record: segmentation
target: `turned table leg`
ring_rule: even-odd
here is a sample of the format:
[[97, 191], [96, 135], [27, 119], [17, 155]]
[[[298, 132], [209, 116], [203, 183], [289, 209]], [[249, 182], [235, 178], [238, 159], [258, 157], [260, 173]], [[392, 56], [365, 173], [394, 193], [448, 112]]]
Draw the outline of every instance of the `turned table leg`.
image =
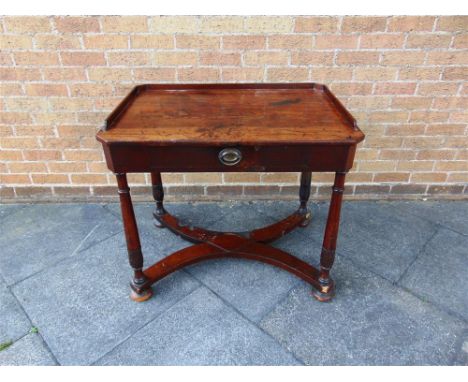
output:
[[140, 288], [147, 280], [143, 272], [143, 257], [138, 230], [127, 180], [127, 177], [125, 173], [117, 173], [116, 176], [120, 201], [123, 222], [128, 253], [129, 262], [134, 272], [133, 277], [130, 284], [132, 289], [131, 298], [136, 301], [144, 301], [150, 298], [152, 294], [152, 289], [141, 290]]
[[324, 237], [320, 261], [320, 271], [319, 282], [321, 286], [321, 291], [313, 291], [314, 297], [321, 301], [328, 301], [334, 296], [334, 283], [329, 274], [334, 262], [336, 246], [339, 228], [341, 207], [344, 189], [345, 175], [347, 174], [343, 172], [336, 172], [335, 177], [334, 184], [332, 188], [332, 193]]
[[161, 173], [157, 172], [152, 172], [151, 174], [152, 190], [152, 194], [154, 199], [156, 203], [156, 208], [154, 213], [155, 219], [155, 223], [154, 221], [155, 226], [159, 228], [163, 228], [164, 226], [158, 219], [158, 217], [162, 217], [166, 212], [163, 205], [164, 193], [162, 181], [161, 177]]
[[310, 196], [311, 182], [311, 172], [303, 172], [301, 173], [299, 193], [300, 203], [299, 211], [306, 216], [306, 220], [303, 221], [300, 226], [305, 227], [310, 223], [311, 219], [311, 215], [310, 211], [307, 206], [308, 201]]

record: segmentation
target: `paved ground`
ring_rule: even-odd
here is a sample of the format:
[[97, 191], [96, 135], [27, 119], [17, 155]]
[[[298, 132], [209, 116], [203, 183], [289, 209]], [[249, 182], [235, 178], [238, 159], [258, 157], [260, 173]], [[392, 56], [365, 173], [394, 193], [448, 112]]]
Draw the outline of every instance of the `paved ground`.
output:
[[[319, 303], [310, 296], [310, 287], [301, 280], [282, 270], [256, 262], [228, 259], [201, 263], [175, 273], [154, 286], [155, 295], [151, 300], [137, 305], [128, 298], [130, 269], [128, 265], [118, 205], [84, 204], [0, 205], [0, 344], [10, 345], [0, 352], [0, 364], [79, 365], [93, 364], [104, 365], [258, 365], [468, 365], [468, 202], [345, 202], [337, 257], [333, 271], [337, 286], [337, 296], [331, 303]], [[254, 228], [285, 216], [297, 206], [287, 201], [226, 204], [168, 204], [167, 208], [192, 223], [219, 230]], [[274, 244], [317, 265], [328, 204], [311, 204], [314, 220], [308, 228], [294, 231]], [[188, 244], [166, 230], [156, 230], [151, 223], [151, 204], [138, 204], [136, 208], [144, 251], [148, 264]]]

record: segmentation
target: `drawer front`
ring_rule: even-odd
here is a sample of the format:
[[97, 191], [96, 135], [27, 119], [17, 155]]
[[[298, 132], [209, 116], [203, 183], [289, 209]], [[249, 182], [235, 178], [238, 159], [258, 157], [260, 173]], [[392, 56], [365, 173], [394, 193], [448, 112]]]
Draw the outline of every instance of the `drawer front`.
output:
[[238, 146], [220, 147], [208, 146], [204, 147], [182, 146], [156, 146], [123, 144], [104, 146], [108, 167], [115, 172], [148, 172], [152, 171], [167, 172], [252, 172], [297, 171], [348, 171], [352, 166], [355, 149], [355, 145], [340, 146], [336, 145], [300, 146]]

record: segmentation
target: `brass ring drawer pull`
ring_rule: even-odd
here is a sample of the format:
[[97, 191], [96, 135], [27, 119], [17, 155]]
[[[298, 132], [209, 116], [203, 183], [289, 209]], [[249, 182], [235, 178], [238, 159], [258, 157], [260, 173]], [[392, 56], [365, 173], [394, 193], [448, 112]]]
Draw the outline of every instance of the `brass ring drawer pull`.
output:
[[228, 166], [232, 166], [237, 164], [241, 161], [242, 157], [242, 156], [241, 152], [237, 149], [233, 148], [225, 148], [219, 152], [218, 157], [221, 163]]

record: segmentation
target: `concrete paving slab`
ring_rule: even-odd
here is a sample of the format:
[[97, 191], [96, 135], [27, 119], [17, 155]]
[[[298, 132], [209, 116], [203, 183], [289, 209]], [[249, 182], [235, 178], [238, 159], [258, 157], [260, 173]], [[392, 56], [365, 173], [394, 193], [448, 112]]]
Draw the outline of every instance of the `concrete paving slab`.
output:
[[301, 284], [267, 316], [261, 321], [260, 326], [307, 365], [447, 365], [452, 363], [457, 351], [457, 345], [466, 327], [464, 322], [453, 317], [393, 285], [380, 277], [370, 275], [354, 268], [343, 259], [337, 266], [336, 272], [337, 288], [335, 299], [328, 303], [320, 303], [311, 297], [310, 288]]
[[28, 334], [4, 350], [0, 352], [0, 366], [53, 366], [57, 364], [45, 345], [39, 334]]
[[402, 279], [400, 284], [422, 298], [455, 313], [461, 317], [468, 321], [468, 237], [457, 233], [448, 229], [441, 228], [425, 247], [424, 252], [420, 254], [416, 260], [410, 267]]
[[[129, 297], [130, 268], [127, 261], [124, 238], [120, 235], [116, 235], [61, 263], [17, 284], [13, 289], [33, 322], [38, 328], [61, 364], [72, 365], [90, 364], [130, 336], [141, 327], [199, 286], [198, 282], [184, 272], [178, 272], [166, 278], [155, 285], [153, 298], [143, 303], [132, 302]], [[157, 252], [153, 251], [149, 259], [156, 260]]]
[[206, 288], [201, 287], [152, 321], [129, 339], [98, 361], [98, 365], [295, 365], [300, 364], [294, 357], [269, 336], [225, 304]]
[[[62, 259], [72, 255], [85, 244], [88, 235], [100, 224], [108, 223], [113, 218], [100, 204], [38, 204], [26, 206], [14, 214], [0, 220], [0, 230], [2, 234], [0, 238], [0, 273], [7, 284], [11, 285], [30, 276], [35, 273], [52, 265]], [[102, 235], [99, 239], [93, 235], [92, 240], [101, 240], [110, 235], [109, 230], [98, 230]]]

